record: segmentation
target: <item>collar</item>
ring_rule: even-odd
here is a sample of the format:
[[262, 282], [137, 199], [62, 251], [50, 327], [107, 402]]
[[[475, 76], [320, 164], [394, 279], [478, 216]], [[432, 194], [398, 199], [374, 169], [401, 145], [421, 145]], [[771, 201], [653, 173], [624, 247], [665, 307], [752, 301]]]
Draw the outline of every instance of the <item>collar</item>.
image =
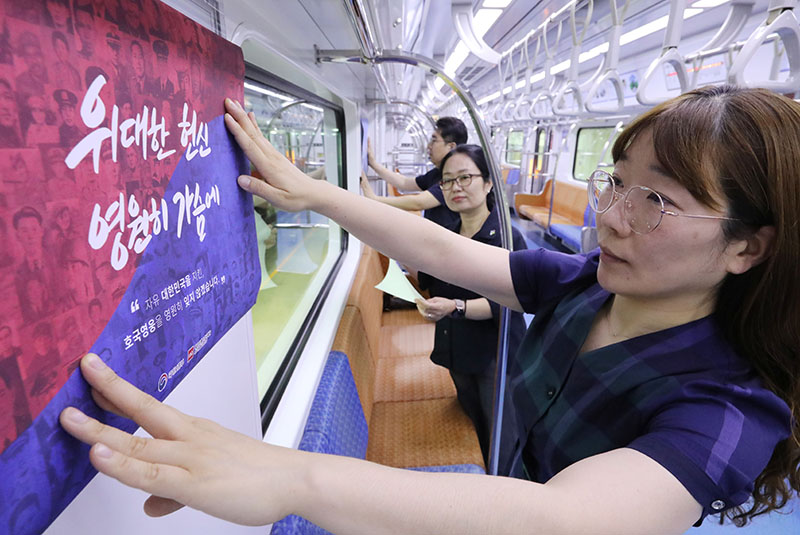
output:
[[[496, 214], [493, 209], [491, 209], [489, 215], [482, 226], [476, 234], [470, 238], [484, 243], [491, 243], [500, 239], [499, 222]], [[461, 221], [460, 216], [456, 221], [446, 227], [450, 230], [456, 233], [459, 233], [461, 228]]]

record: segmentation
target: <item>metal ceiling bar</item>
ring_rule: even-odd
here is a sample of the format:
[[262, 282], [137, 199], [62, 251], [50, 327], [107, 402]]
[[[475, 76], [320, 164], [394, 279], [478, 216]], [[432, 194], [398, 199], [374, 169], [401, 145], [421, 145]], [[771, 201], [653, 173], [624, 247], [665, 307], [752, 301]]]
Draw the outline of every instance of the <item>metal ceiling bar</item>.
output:
[[363, 1], [361, 0], [343, 0], [344, 5], [349, 15], [350, 20], [361, 48], [361, 56], [366, 60], [365, 63], [369, 64], [375, 76], [378, 87], [388, 104], [390, 99], [390, 95], [388, 83], [378, 64], [372, 61], [381, 51], [377, 44], [375, 32], [367, 16]]
[[[483, 148], [490, 171], [495, 197], [495, 208], [500, 224], [500, 231], [502, 246], [507, 249], [512, 250], [511, 222], [499, 163], [493, 149], [489, 132], [479, 112], [477, 104], [471, 93], [455, 79], [445, 73], [444, 66], [430, 58], [409, 52], [393, 51], [380, 51], [371, 61], [377, 64], [388, 63], [399, 63], [421, 68], [443, 80], [461, 100], [474, 124], [480, 143]], [[504, 307], [500, 320], [500, 329], [498, 343], [497, 364], [495, 380], [495, 409], [492, 427], [492, 438], [488, 470], [490, 474], [497, 475], [499, 456], [499, 444], [502, 428], [502, 419], [505, 397], [505, 379], [507, 370], [508, 338], [510, 315]], [[370, 61], [361, 54], [351, 54], [344, 51], [317, 49], [317, 62], [366, 63]]]

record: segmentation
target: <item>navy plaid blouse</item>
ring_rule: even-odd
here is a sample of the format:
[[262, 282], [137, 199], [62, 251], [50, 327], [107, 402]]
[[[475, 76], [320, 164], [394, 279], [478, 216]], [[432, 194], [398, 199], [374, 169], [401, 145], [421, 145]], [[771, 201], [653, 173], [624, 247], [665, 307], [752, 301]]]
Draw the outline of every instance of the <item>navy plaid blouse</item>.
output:
[[791, 414], [785, 402], [765, 388], [753, 369], [724, 339], [710, 317], [614, 344], [578, 355], [596, 314], [611, 295], [597, 284], [598, 250], [587, 255], [569, 255], [542, 250], [511, 252], [510, 268], [516, 294], [525, 311], [536, 315], [510, 368], [509, 382], [520, 440], [517, 448], [530, 478], [541, 483], [578, 460], [625, 446], [647, 455], [669, 470], [703, 507], [703, 517], [743, 503], [751, 496], [754, 481], [768, 462], [777, 443], [790, 435]]

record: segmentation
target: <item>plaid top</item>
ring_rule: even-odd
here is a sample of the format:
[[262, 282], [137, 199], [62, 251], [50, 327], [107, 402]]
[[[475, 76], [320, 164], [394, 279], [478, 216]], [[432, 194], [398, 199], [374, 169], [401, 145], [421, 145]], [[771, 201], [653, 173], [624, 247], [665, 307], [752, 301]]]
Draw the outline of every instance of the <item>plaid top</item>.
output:
[[515, 292], [525, 311], [536, 314], [514, 362], [510, 364], [510, 392], [518, 419], [517, 426], [521, 439], [518, 448], [530, 478], [541, 483], [578, 460], [624, 446], [646, 454], [671, 472], [703, 507], [703, 517], [745, 502], [752, 493], [754, 480], [765, 467], [777, 443], [790, 435], [791, 414], [785, 402], [765, 388], [750, 365], [723, 339], [711, 316], [682, 325], [634, 338], [578, 355], [595, 316], [611, 295], [597, 284], [598, 250], [586, 255], [568, 255], [542, 250], [511, 252], [510, 266]]

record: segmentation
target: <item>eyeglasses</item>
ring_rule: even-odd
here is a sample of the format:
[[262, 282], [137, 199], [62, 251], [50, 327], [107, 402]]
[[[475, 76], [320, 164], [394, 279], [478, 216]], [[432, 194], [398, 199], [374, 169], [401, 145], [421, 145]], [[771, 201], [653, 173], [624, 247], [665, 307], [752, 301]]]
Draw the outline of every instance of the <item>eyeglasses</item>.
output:
[[484, 176], [480, 174], [465, 174], [450, 178], [443, 178], [440, 182], [441, 189], [445, 191], [450, 190], [453, 186], [456, 181], [461, 188], [466, 188], [471, 184], [473, 177]]
[[630, 186], [625, 193], [618, 192], [611, 174], [601, 170], [596, 170], [590, 175], [588, 188], [589, 204], [594, 212], [601, 214], [609, 210], [619, 198], [623, 198], [623, 212], [626, 222], [634, 233], [641, 234], [646, 234], [656, 229], [660, 224], [664, 215], [702, 219], [731, 220], [737, 219], [723, 216], [699, 215], [694, 215], [679, 213], [665, 209], [665, 201], [659, 193], [645, 186]]

